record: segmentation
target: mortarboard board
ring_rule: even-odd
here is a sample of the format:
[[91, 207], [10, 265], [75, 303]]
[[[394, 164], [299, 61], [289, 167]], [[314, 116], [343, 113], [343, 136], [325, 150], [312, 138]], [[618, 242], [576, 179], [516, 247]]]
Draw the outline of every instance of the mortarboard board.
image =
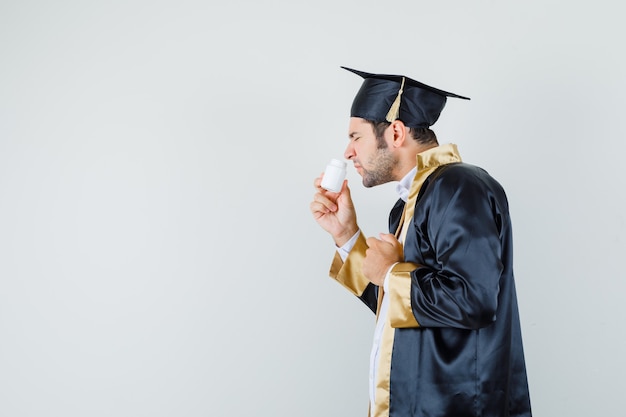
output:
[[436, 122], [446, 103], [447, 97], [451, 97], [469, 100], [469, 98], [435, 88], [401, 75], [393, 75], [373, 74], [341, 66], [342, 68], [361, 76], [364, 80], [362, 85], [353, 102], [350, 117], [358, 117], [379, 122], [384, 121], [392, 122], [397, 119], [401, 120], [407, 127], [429, 127]]

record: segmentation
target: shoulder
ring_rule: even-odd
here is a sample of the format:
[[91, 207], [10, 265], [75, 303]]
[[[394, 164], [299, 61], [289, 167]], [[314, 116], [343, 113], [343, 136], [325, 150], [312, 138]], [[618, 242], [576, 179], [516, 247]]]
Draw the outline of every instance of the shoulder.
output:
[[433, 173], [429, 179], [436, 181], [442, 181], [447, 182], [451, 181], [468, 182], [484, 181], [486, 180], [495, 181], [489, 174], [487, 171], [480, 167], [470, 164], [462, 162], [452, 163], [440, 166]]
[[442, 192], [446, 190], [451, 193], [456, 193], [464, 191], [471, 193], [483, 194], [486, 192], [500, 194], [504, 194], [504, 190], [500, 183], [484, 169], [478, 166], [462, 162], [443, 165], [436, 169], [428, 179], [430, 186]]

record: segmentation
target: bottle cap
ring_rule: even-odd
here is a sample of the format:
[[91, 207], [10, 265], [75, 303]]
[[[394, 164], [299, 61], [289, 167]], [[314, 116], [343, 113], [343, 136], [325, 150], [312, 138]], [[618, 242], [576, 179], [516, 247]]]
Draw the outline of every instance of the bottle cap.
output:
[[336, 159], [332, 159], [330, 163], [330, 164], [339, 168], [346, 168], [347, 164], [347, 162], [343, 160]]

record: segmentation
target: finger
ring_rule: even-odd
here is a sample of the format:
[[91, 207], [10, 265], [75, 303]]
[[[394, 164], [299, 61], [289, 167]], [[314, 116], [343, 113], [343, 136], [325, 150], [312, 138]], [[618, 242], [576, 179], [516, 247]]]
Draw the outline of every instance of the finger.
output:
[[368, 247], [372, 248], [376, 248], [379, 244], [381, 241], [378, 239], [374, 237], [369, 237], [366, 239], [366, 243]]
[[310, 211], [315, 215], [317, 214], [322, 215], [331, 213], [332, 211], [330, 208], [319, 202], [315, 201], [310, 204]]
[[314, 195], [314, 202], [318, 203], [323, 206], [329, 211], [326, 212], [333, 211], [337, 211], [338, 207], [336, 203], [332, 200], [328, 198], [325, 194], [319, 192]]
[[349, 180], [345, 179], [342, 185], [342, 187], [340, 191], [338, 199], [339, 199], [349, 207], [354, 207], [354, 205], [351, 196], [351, 191], [349, 186], [348, 185], [348, 181]]
[[310, 210], [313, 215], [316, 219], [330, 212], [330, 210], [322, 204], [316, 201], [313, 201], [310, 205]]
[[351, 199], [351, 194], [350, 190], [348, 186], [348, 180], [346, 179], [344, 179], [341, 189], [339, 193], [343, 195], [344, 195], [350, 199]]
[[321, 183], [323, 176], [323, 172], [320, 176], [314, 179], [314, 187], [320, 189], [321, 189]]
[[340, 193], [347, 192], [349, 195], [350, 191], [348, 185], [348, 180], [346, 179], [344, 179], [342, 185]]

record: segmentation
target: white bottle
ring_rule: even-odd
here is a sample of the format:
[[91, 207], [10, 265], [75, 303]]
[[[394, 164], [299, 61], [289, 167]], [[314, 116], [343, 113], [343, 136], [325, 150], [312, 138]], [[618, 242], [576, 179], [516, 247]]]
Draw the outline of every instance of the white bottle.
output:
[[327, 166], [321, 183], [321, 187], [329, 191], [334, 192], [340, 192], [346, 175], [346, 168], [347, 164], [345, 161], [337, 159], [332, 159]]

